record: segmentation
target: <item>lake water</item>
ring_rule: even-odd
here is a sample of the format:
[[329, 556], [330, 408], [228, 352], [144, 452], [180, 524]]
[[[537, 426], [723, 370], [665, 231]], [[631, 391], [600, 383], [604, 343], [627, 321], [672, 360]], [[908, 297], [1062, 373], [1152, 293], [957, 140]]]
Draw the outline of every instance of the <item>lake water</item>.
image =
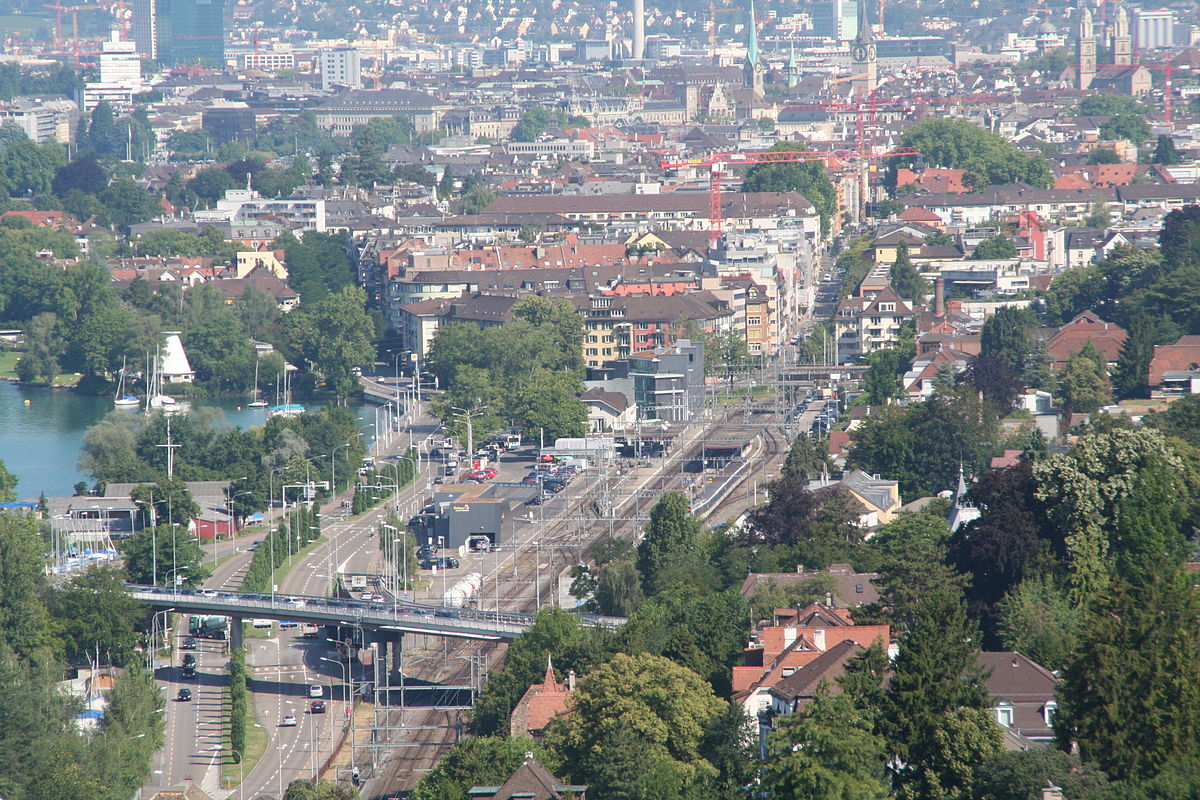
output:
[[[79, 471], [78, 462], [86, 429], [114, 410], [111, 398], [79, 395], [66, 390], [24, 386], [8, 381], [0, 381], [0, 459], [19, 480], [17, 494], [19, 499], [36, 499], [41, 491], [50, 496], [71, 495], [75, 484], [80, 481], [92, 482], [91, 477]], [[246, 400], [234, 398], [196, 398], [187, 400], [194, 407], [214, 407], [220, 409], [225, 423], [244, 428], [265, 423], [266, 409], [245, 409]], [[369, 423], [374, 423], [374, 406], [358, 407], [352, 403], [352, 409]], [[315, 409], [321, 405], [309, 403], [307, 407]], [[362, 432], [369, 437], [372, 429], [368, 428]], [[134, 415], [138, 411], [120, 411]]]

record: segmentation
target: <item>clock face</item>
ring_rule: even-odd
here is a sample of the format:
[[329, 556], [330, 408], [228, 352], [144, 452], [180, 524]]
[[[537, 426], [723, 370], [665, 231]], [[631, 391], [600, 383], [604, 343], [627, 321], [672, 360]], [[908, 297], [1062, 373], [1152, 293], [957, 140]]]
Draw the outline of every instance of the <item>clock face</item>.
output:
[[867, 50], [867, 56], [868, 60], [876, 60], [877, 50], [875, 44], [869, 44]]
[[856, 45], [852, 51], [852, 57], [854, 61], [864, 61], [867, 57], [867, 49], [861, 45]]

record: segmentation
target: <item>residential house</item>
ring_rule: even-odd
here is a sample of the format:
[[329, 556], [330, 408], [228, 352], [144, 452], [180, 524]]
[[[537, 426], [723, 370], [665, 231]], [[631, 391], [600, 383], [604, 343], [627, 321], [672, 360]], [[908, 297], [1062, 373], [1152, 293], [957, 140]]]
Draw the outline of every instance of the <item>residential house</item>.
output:
[[298, 307], [301, 296], [281, 279], [265, 269], [255, 267], [242, 278], [223, 278], [210, 283], [222, 296], [227, 305], [232, 305], [252, 286], [274, 298], [280, 311], [286, 313]]
[[835, 335], [837, 343], [839, 363], [850, 363], [860, 356], [895, 345], [899, 340], [902, 323], [915, 317], [910, 304], [902, 299], [889, 287], [883, 287], [872, 297], [863, 296], [845, 299], [839, 306], [835, 320]]
[[586, 405], [589, 433], [621, 432], [633, 427], [637, 419], [637, 407], [626, 395], [619, 392], [605, 390], [598, 388], [590, 388], [577, 396]]
[[240, 251], [236, 253], [234, 266], [235, 278], [244, 279], [253, 271], [257, 269], [270, 274], [282, 281], [287, 281], [288, 273], [285, 264], [285, 251], [281, 249], [269, 250]]
[[855, 625], [849, 609], [837, 609], [821, 603], [813, 603], [803, 609], [775, 611], [780, 624], [759, 626], [752, 634], [752, 640], [743, 652], [743, 663], [732, 668], [732, 683], [733, 699], [742, 704], [747, 714], [756, 715], [770, 706], [769, 690], [777, 683], [818, 658], [822, 654], [840, 642], [850, 640], [866, 648], [878, 640], [887, 651], [891, 647], [890, 630], [887, 625]]
[[837, 481], [827, 475], [808, 481], [807, 488], [811, 491], [832, 487], [837, 487], [848, 491], [860, 505], [859, 525], [865, 529], [872, 529], [878, 526], [892, 521], [902, 504], [900, 498], [897, 482], [880, 478], [856, 469], [844, 473]]
[[536, 760], [532, 753], [527, 753], [524, 761], [501, 786], [474, 786], [467, 790], [467, 796], [473, 800], [587, 800], [587, 786], [566, 784], [552, 774]]
[[1033, 334], [1046, 341], [1047, 352], [1055, 368], [1060, 369], [1064, 367], [1071, 356], [1079, 352], [1090, 342], [1103, 356], [1107, 366], [1114, 367], [1120, 357], [1121, 350], [1127, 337], [1126, 331], [1118, 325], [1104, 321], [1094, 311], [1083, 311], [1067, 323], [1056, 329], [1035, 328]]
[[798, 565], [795, 572], [775, 573], [752, 573], [746, 577], [740, 589], [741, 596], [751, 599], [759, 588], [771, 583], [783, 588], [794, 585], [828, 580], [832, 580], [834, 588], [827, 596], [826, 605], [838, 608], [852, 608], [877, 602], [880, 596], [874, 581], [878, 580], [879, 572], [858, 573], [848, 564], [833, 564], [823, 571], [805, 571]]
[[1185, 335], [1176, 340], [1173, 344], [1155, 346], [1148, 373], [1148, 384], [1156, 396], [1164, 396], [1200, 393], [1200, 336], [1192, 335]]
[[1057, 706], [1055, 693], [1059, 680], [1052, 672], [1016, 651], [979, 652], [978, 664], [984, 671], [991, 671], [986, 680], [988, 692], [992, 699], [992, 710], [998, 723], [1010, 733], [1039, 744], [1046, 744], [1054, 739], [1053, 721]]
[[824, 682], [830, 694], [840, 694], [842, 690], [836, 680], [846, 673], [846, 665], [853, 659], [866, 651], [867, 647], [847, 638], [833, 646], [810, 663], [798, 669], [794, 673], [778, 682], [768, 690], [769, 706], [760, 716], [762, 727], [769, 730], [776, 716], [798, 712], [814, 700], [818, 687]]
[[531, 684], [513, 709], [510, 719], [510, 733], [513, 738], [526, 737], [539, 738], [546, 725], [555, 717], [568, 711], [575, 688], [575, 671], [569, 671], [567, 682], [562, 684], [557, 682], [552, 663], [548, 657], [546, 671], [542, 682]]

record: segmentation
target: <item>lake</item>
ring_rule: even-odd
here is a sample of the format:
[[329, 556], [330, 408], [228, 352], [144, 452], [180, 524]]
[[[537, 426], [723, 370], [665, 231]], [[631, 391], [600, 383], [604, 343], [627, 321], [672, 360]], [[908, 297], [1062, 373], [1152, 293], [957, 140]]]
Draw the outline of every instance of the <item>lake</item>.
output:
[[[80, 481], [92, 484], [92, 477], [81, 472], [78, 465], [85, 430], [114, 410], [111, 398], [80, 395], [66, 390], [27, 386], [0, 380], [0, 459], [19, 480], [17, 495], [19, 499], [36, 499], [41, 492], [51, 496], [71, 495], [75, 484]], [[220, 409], [225, 423], [244, 428], [265, 423], [267, 409], [245, 409], [245, 398], [194, 398], [187, 401], [194, 407], [211, 407]], [[374, 422], [374, 406], [352, 403], [351, 407], [370, 424]], [[307, 403], [308, 408], [318, 409], [322, 403]], [[120, 411], [134, 415], [138, 411]], [[368, 427], [364, 432], [370, 440]]]

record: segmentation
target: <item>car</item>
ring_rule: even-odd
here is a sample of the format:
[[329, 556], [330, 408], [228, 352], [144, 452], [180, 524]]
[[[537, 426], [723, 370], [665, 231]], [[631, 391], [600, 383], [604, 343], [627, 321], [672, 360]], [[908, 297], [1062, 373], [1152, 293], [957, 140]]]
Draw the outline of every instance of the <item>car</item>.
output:
[[292, 714], [287, 714], [282, 717], [279, 723], [279, 727], [294, 727], [298, 725], [298, 721], [296, 716]]
[[177, 694], [176, 700], [179, 702], [186, 702], [192, 700], [192, 693], [190, 689], [185, 688], [181, 688]]
[[498, 474], [498, 472], [495, 468], [491, 467], [487, 467], [480, 470], [489, 479], [495, 478]]
[[541, 482], [540, 478], [536, 475], [530, 474], [522, 478], [521, 483], [528, 484], [537, 484]]
[[186, 679], [194, 679], [196, 676], [195, 666], [184, 666], [181, 670], [181, 678]]
[[453, 569], [459, 567], [459, 560], [449, 557], [432, 557], [420, 560], [420, 567], [423, 569]]
[[187, 667], [189, 666], [194, 667], [196, 664], [196, 655], [189, 653], [183, 656], [182, 662], [182, 666]]
[[535, 495], [527, 500], [524, 505], [532, 506], [536, 506], [541, 505], [544, 501], [543, 496], [539, 495]]
[[218, 593], [214, 590], [208, 589], [199, 590], [198, 594], [205, 597], [216, 597]]
[[483, 481], [473, 478], [469, 478], [460, 482], [464, 485], [482, 485]]
[[319, 698], [324, 696], [324, 686], [320, 684], [314, 684], [309, 686], [308, 695], [312, 698]]
[[191, 636], [187, 636], [183, 638], [180, 648], [184, 650], [193, 650], [197, 649], [197, 643], [195, 638]]
[[250, 544], [248, 549], [251, 551], [256, 551], [261, 544], [263, 540], [256, 540]]
[[440, 618], [444, 618], [459, 619], [461, 616], [459, 612], [450, 610], [439, 610], [434, 612], [434, 616]]
[[326, 713], [326, 703], [321, 700], [315, 700], [310, 702], [309, 709], [309, 713], [314, 714], [322, 714]]

